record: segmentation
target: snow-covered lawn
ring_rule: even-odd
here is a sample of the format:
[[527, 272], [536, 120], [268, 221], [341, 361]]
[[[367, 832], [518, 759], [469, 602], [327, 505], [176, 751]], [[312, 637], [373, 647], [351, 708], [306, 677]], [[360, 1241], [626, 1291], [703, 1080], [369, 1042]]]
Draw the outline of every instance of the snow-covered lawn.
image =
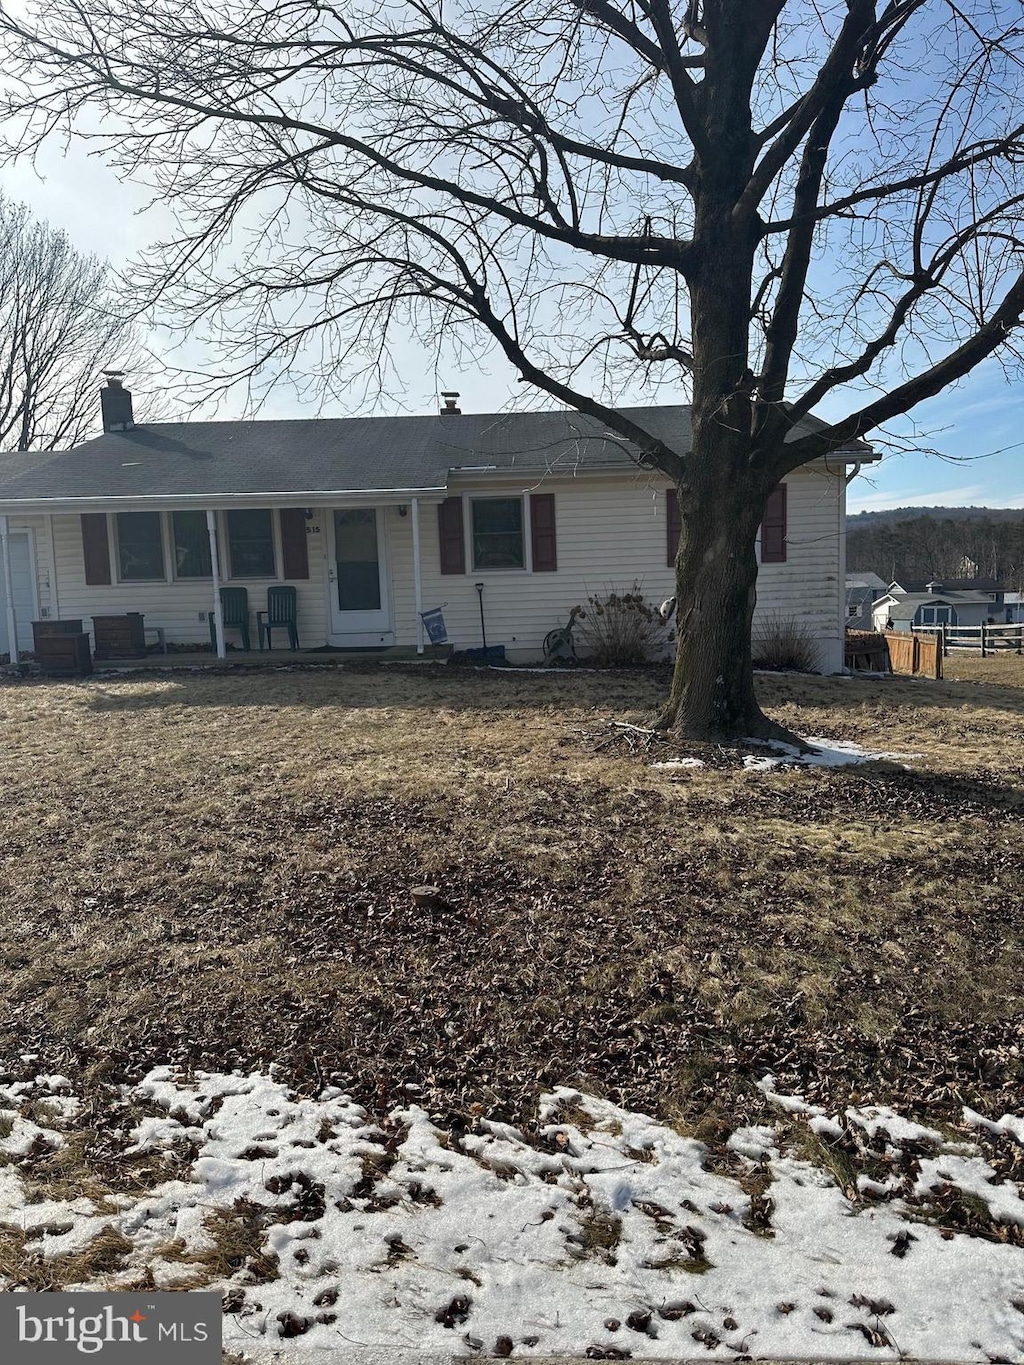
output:
[[[45, 1270], [66, 1287], [218, 1287], [225, 1297], [225, 1346], [286, 1345], [293, 1353], [351, 1343], [438, 1352], [526, 1356], [566, 1352], [600, 1358], [754, 1355], [1019, 1361], [1024, 1353], [1024, 1247], [1000, 1242], [1000, 1232], [1024, 1226], [1022, 1191], [995, 1171], [971, 1136], [1003, 1145], [1016, 1162], [1024, 1136], [1020, 1114], [988, 1119], [965, 1109], [963, 1142], [876, 1105], [830, 1115], [761, 1081], [779, 1123], [735, 1130], [722, 1157], [663, 1123], [564, 1088], [544, 1098], [537, 1122], [520, 1129], [479, 1116], [467, 1132], [445, 1130], [412, 1101], [379, 1125], [336, 1088], [302, 1100], [268, 1074], [197, 1074], [188, 1080], [159, 1067], [126, 1096], [146, 1113], [133, 1128], [111, 1133], [126, 1163], [145, 1155], [154, 1168], [152, 1187], [140, 1193], [52, 1200], [28, 1185], [32, 1158], [70, 1142], [86, 1116], [63, 1076], [42, 1076], [0, 1089], [0, 1275], [7, 1288], [32, 1287]], [[120, 1249], [106, 1275], [68, 1286], [66, 1273], [100, 1236]], [[959, 1199], [989, 1223], [986, 1239], [957, 1232], [940, 1213]], [[828, 1157], [855, 1144], [861, 1172]]]

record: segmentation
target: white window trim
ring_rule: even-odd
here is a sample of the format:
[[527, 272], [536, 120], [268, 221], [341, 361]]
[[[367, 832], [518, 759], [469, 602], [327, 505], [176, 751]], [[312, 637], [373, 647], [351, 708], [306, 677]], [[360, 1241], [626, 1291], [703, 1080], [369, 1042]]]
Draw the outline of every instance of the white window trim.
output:
[[[285, 582], [282, 576], [283, 560], [280, 531], [280, 519], [277, 508], [251, 508], [224, 509], [219, 513], [218, 529], [222, 576], [225, 582], [244, 584], [257, 583], [271, 584]], [[273, 575], [245, 576], [236, 575], [232, 564], [228, 523], [228, 513], [232, 510], [250, 511], [265, 510], [270, 512], [275, 565]]]
[[114, 512], [106, 514], [109, 562], [111, 567], [111, 583], [120, 587], [125, 587], [130, 589], [151, 587], [157, 584], [173, 582], [168, 545], [169, 526], [167, 522], [168, 514], [164, 512], [158, 513], [161, 538], [161, 549], [163, 572], [162, 577], [146, 578], [125, 578], [121, 576], [116, 517], [120, 514]]
[[[488, 489], [486, 493], [478, 491], [467, 491], [462, 494], [465, 549], [465, 560], [468, 572], [475, 574], [493, 574], [504, 575], [533, 573], [532, 554], [532, 532], [529, 496], [520, 489], [503, 490], [499, 489]], [[520, 500], [522, 509], [523, 551], [524, 562], [521, 567], [487, 568], [477, 568], [474, 560], [472, 503], [476, 501], [495, 500], [516, 500]]]

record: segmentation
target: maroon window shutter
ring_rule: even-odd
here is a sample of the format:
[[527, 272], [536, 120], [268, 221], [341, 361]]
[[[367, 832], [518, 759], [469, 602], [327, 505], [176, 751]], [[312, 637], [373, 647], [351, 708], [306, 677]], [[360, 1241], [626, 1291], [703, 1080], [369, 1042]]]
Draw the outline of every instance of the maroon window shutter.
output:
[[466, 570], [465, 565], [465, 551], [462, 497], [451, 497], [444, 500], [438, 507], [439, 519], [440, 568], [441, 574], [464, 574]]
[[309, 571], [305, 511], [300, 508], [279, 509], [283, 567], [283, 578], [288, 579], [309, 579]]
[[768, 496], [761, 528], [761, 563], [785, 563], [787, 558], [787, 490], [785, 484], [779, 484]]
[[557, 571], [557, 550], [554, 494], [546, 494], [531, 494], [530, 499], [532, 566], [534, 572]]
[[681, 516], [677, 492], [675, 488], [671, 488], [666, 491], [667, 523], [667, 566], [673, 567], [676, 561], [681, 531]]
[[80, 515], [84, 555], [85, 579], [87, 585], [107, 585], [111, 583], [111, 573], [106, 513], [90, 513]]

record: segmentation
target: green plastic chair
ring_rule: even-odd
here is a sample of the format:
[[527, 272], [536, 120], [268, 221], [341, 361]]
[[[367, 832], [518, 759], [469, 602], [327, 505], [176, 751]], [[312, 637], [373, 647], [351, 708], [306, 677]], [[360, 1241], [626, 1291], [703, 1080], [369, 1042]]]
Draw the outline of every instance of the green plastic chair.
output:
[[286, 627], [288, 632], [290, 647], [293, 651], [297, 651], [299, 647], [297, 628], [297, 594], [295, 586], [277, 586], [267, 589], [267, 611], [257, 612], [257, 621], [259, 644], [260, 649], [264, 649], [264, 639], [267, 648], [273, 650], [271, 632], [274, 627]]
[[[249, 629], [249, 610], [247, 589], [243, 587], [221, 587], [220, 594], [224, 630], [236, 629], [240, 631], [242, 646], [248, 652], [251, 648]], [[216, 649], [216, 625], [214, 615], [210, 612], [209, 619], [210, 634], [212, 646]]]

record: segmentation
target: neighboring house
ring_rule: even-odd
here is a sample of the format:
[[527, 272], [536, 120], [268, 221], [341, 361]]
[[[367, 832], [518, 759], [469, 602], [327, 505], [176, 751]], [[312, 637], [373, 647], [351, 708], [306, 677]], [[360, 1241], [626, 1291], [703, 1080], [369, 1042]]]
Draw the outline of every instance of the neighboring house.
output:
[[946, 592], [966, 593], [984, 598], [1001, 610], [1005, 595], [1002, 586], [992, 578], [976, 578], [915, 580], [907, 579], [900, 581], [894, 581], [888, 585], [889, 592], [899, 595], [924, 595], [936, 589], [940, 589]]
[[1024, 594], [1016, 592], [1008, 592], [1003, 595], [1006, 614], [1006, 623], [1011, 624], [1024, 623]]
[[[636, 467], [622, 441], [576, 411], [463, 414], [451, 398], [442, 413], [430, 416], [133, 425], [130, 395], [115, 376], [101, 392], [105, 433], [70, 452], [11, 455], [0, 464], [0, 533], [6, 531], [16, 589], [5, 616], [16, 620], [19, 648], [31, 647], [27, 618], [80, 618], [138, 611], [173, 644], [205, 643], [217, 582], [247, 587], [250, 612], [264, 609], [270, 585], [295, 585], [301, 647], [423, 647], [421, 613], [442, 607], [450, 641], [458, 650], [481, 644], [479, 583], [482, 587], [488, 643], [504, 645], [511, 660], [539, 660], [544, 636], [587, 597], [640, 582], [647, 599], [657, 602], [673, 593], [679, 505], [665, 475]], [[795, 471], [771, 497], [759, 539], [758, 612], [798, 618], [815, 633], [824, 672], [843, 666], [845, 469], [876, 458], [868, 446], [855, 445]], [[689, 447], [689, 410], [683, 406], [625, 410], [681, 452]]]
[[887, 584], [879, 575], [870, 573], [846, 574], [846, 628], [854, 630], [873, 630], [872, 604], [887, 592]]
[[875, 628], [909, 631], [916, 627], [941, 625], [956, 626], [975, 626], [1005, 619], [1005, 609], [994, 602], [992, 593], [988, 591], [948, 590], [943, 583], [932, 582], [921, 592], [889, 592], [873, 604], [872, 613]]

